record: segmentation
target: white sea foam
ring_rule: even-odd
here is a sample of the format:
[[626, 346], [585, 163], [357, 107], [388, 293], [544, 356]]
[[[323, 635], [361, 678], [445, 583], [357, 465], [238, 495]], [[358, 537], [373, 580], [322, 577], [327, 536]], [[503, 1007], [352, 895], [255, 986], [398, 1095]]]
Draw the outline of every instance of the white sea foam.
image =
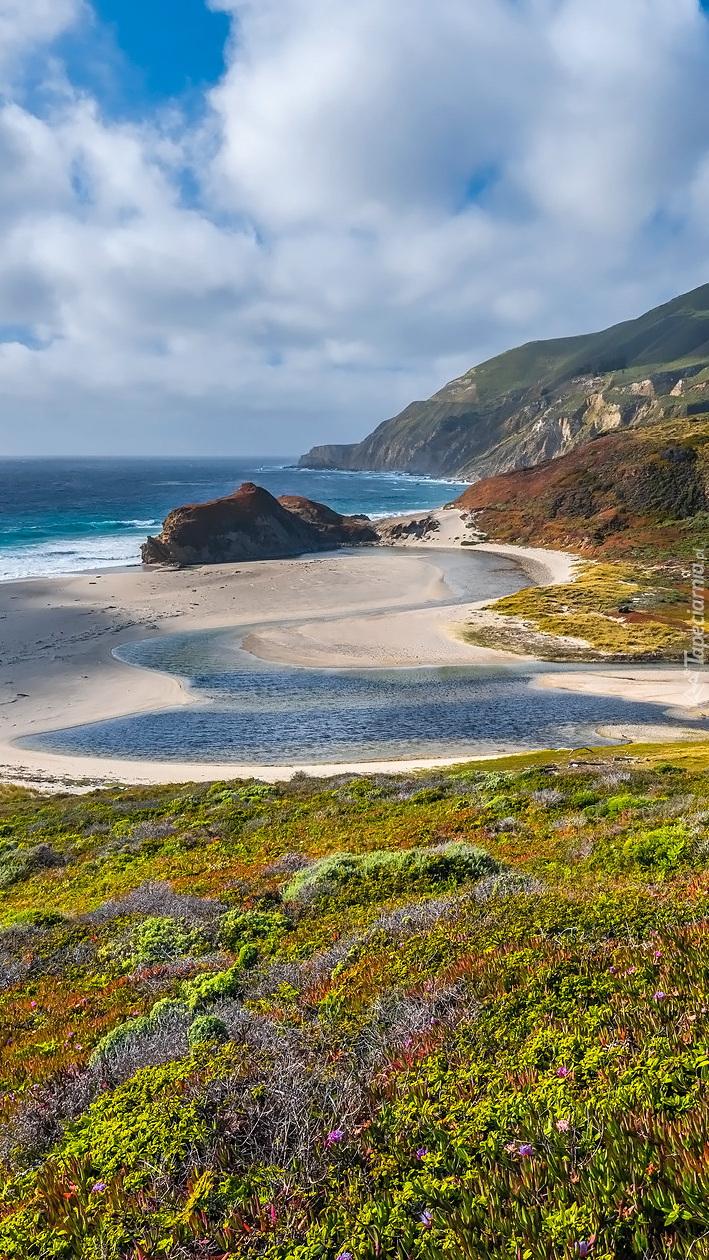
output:
[[56, 576], [99, 568], [119, 567], [140, 564], [140, 546], [145, 534], [118, 534], [83, 536], [79, 538], [68, 538], [8, 548], [0, 551], [0, 580], [14, 580], [37, 577]]

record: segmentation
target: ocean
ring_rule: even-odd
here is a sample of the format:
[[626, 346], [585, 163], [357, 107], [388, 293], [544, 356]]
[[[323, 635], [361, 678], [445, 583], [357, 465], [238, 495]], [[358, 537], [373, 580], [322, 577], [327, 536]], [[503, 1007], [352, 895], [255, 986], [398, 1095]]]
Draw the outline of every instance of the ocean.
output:
[[182, 504], [205, 501], [229, 494], [245, 481], [255, 481], [275, 495], [296, 494], [323, 502], [340, 512], [378, 517], [440, 506], [458, 494], [463, 484], [394, 474], [333, 472], [298, 469], [286, 458], [253, 459], [233, 458], [132, 459], [0, 459], [0, 580], [47, 576], [140, 563], [140, 546], [148, 534], [158, 532], [168, 511]]

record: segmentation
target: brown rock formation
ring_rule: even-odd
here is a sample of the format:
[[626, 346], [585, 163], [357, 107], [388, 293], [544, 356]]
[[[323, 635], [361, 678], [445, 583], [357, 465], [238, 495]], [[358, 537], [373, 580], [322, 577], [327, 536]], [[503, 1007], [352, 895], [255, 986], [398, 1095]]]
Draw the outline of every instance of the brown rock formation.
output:
[[377, 542], [377, 534], [366, 517], [344, 517], [323, 505], [299, 497], [285, 496], [279, 500], [264, 489], [252, 483], [243, 483], [233, 495], [202, 504], [192, 504], [174, 509], [166, 516], [160, 536], [148, 538], [141, 550], [144, 564], [204, 564], [286, 557], [348, 545]]

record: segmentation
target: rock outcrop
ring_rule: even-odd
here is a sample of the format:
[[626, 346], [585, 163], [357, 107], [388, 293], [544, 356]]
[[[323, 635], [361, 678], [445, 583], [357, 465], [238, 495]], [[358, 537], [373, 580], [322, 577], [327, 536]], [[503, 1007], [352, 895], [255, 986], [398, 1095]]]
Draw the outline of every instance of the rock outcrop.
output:
[[316, 446], [300, 460], [300, 466], [318, 469], [377, 470], [475, 480], [549, 460], [581, 447], [601, 434], [709, 412], [709, 283], [640, 317], [595, 334], [529, 343], [485, 362], [450, 383], [426, 401], [412, 403], [396, 417], [385, 421], [359, 444]]
[[233, 495], [202, 504], [192, 504], [174, 509], [166, 516], [160, 536], [148, 538], [141, 548], [143, 564], [205, 564], [281, 558], [339, 547], [378, 542], [378, 535], [366, 517], [343, 516], [324, 505], [299, 497], [287, 496], [277, 499], [266, 490], [252, 483], [243, 483]]

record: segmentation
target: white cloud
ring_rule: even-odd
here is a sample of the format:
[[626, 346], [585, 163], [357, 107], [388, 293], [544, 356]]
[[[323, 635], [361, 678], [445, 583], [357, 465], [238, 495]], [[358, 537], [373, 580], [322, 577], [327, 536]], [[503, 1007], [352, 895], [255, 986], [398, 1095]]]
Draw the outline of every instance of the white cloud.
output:
[[[96, 103], [64, 81], [50, 112], [35, 115], [25, 102], [20, 80], [0, 108], [0, 377], [5, 451], [298, 451], [315, 440], [349, 439], [481, 358], [531, 337], [589, 330], [636, 313], [709, 278], [709, 119], [705, 87], [709, 70], [709, 24], [691, 0], [449, 0], [248, 0], [212, 0], [235, 18], [227, 73], [210, 95], [206, 120], [194, 125], [171, 112], [133, 125], [104, 118]], [[67, 0], [0, 0], [0, 63], [15, 66], [81, 17], [82, 7]], [[186, 169], [197, 192], [188, 201], [180, 190]], [[55, 87], [62, 70], [50, 56], [47, 73]]]

